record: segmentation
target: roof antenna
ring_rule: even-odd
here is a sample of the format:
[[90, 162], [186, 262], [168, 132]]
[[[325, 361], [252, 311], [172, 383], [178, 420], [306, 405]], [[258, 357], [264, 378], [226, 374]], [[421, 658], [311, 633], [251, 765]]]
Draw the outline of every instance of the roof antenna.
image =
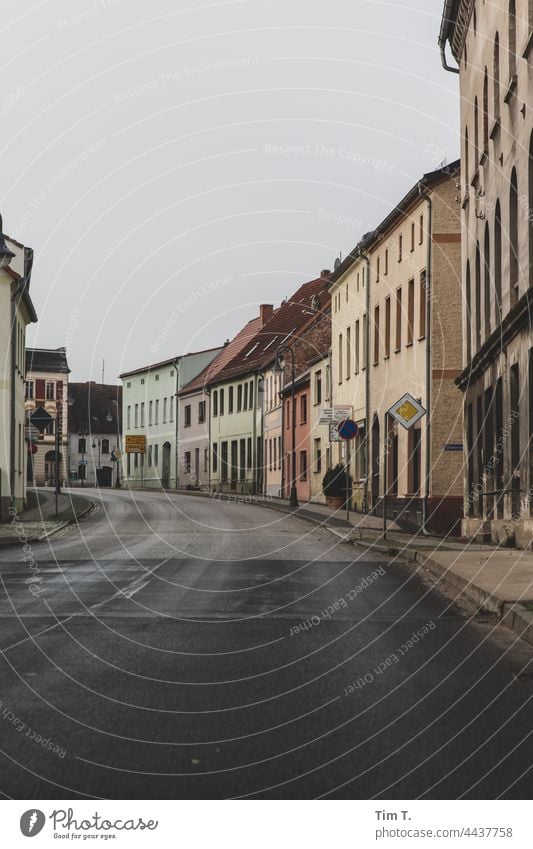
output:
[[106, 383], [105, 382], [104, 378], [105, 370], [105, 359], [103, 359], [102, 364], [102, 384]]

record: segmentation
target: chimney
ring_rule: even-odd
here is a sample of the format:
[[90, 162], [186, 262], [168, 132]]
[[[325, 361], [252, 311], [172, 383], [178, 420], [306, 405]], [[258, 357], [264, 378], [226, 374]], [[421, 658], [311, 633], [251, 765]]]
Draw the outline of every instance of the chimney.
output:
[[320, 271], [320, 278], [328, 280], [331, 274], [331, 270], [327, 269]]
[[261, 304], [260, 307], [260, 311], [259, 316], [262, 328], [272, 317], [274, 310], [272, 304]]

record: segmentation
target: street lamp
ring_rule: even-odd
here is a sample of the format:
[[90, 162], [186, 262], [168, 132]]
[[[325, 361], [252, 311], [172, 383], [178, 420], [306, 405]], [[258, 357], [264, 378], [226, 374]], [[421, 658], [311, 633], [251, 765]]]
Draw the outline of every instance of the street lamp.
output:
[[[116, 469], [115, 488], [121, 488], [120, 477], [120, 458], [113, 454], [113, 458], [116, 465]], [[118, 412], [118, 401], [113, 399], [111, 402], [114, 406], [116, 411], [117, 439], [117, 450], [121, 449], [120, 448], [119, 419]], [[113, 416], [110, 409], [106, 417], [106, 422], [113, 423]]]
[[284, 352], [290, 352], [292, 363], [292, 387], [291, 391], [292, 401], [292, 477], [290, 491], [289, 506], [294, 507], [299, 507], [297, 496], [296, 481], [296, 410], [295, 387], [295, 358], [293, 349], [289, 346], [281, 346], [277, 351], [273, 371], [274, 374], [284, 374], [284, 368], [281, 362]]

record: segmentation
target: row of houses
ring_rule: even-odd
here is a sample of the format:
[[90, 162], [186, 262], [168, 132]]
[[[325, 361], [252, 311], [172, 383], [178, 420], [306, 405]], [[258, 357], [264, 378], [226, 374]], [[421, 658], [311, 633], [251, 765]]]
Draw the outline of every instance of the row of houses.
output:
[[[533, 152], [532, 101], [533, 14], [530, 0], [486, 4], [480, 0], [446, 0], [439, 40], [444, 68], [461, 76], [461, 159], [424, 174], [374, 230], [366, 234], [343, 261], [303, 286], [277, 307], [266, 304], [232, 341], [203, 355], [210, 359], [189, 381], [177, 379], [176, 359], [123, 375], [125, 434], [146, 433], [148, 456], [128, 457], [125, 474], [131, 483], [207, 488], [214, 492], [287, 497], [294, 477], [299, 499], [323, 500], [322, 479], [325, 470], [346, 460], [346, 449], [325, 421], [325, 408], [342, 410], [359, 425], [350, 461], [354, 505], [361, 510], [383, 513], [410, 527], [528, 546], [533, 534], [533, 454], [533, 350], [531, 324], [533, 269]], [[425, 413], [414, 427], [405, 430], [389, 412], [406, 392]], [[163, 433], [158, 417], [166, 404], [169, 417]], [[296, 436], [296, 463], [293, 471], [292, 434]]]

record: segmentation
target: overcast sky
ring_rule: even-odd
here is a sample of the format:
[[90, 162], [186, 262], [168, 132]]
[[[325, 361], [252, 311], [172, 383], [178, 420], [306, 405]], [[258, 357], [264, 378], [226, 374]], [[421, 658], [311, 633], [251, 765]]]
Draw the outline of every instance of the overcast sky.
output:
[[5, 231], [36, 250], [32, 291], [40, 322], [30, 331], [27, 344], [44, 347], [67, 345], [73, 380], [100, 379], [104, 357], [106, 382], [114, 382], [121, 371], [221, 343], [256, 314], [259, 303], [276, 303], [350, 250], [364, 232], [374, 227], [422, 174], [458, 157], [458, 77], [442, 70], [437, 43], [443, 0], [409, 0], [406, 4], [373, 0], [231, 0], [205, 3], [201, 0], [40, 0], [4, 0], [2, 5], [1, 202]]

